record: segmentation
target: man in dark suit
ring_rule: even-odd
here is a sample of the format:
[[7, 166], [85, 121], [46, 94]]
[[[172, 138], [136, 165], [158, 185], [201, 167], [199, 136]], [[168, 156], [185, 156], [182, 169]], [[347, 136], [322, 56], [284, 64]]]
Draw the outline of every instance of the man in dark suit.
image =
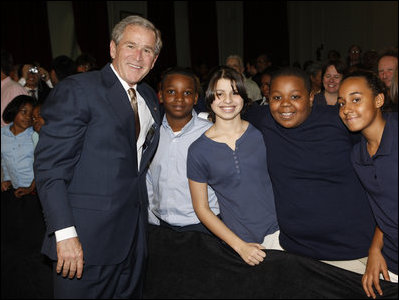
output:
[[[34, 166], [36, 183], [43, 208], [47, 229], [42, 251], [54, 261], [54, 292], [56, 298], [138, 298], [142, 296], [143, 275], [147, 253], [146, 232], [148, 199], [145, 182], [145, 172], [158, 144], [160, 118], [156, 94], [148, 85], [140, 82], [154, 66], [162, 46], [160, 32], [147, 20], [138, 16], [130, 16], [118, 23], [113, 30], [110, 51], [112, 62], [99, 71], [88, 72], [66, 78], [55, 87], [44, 104], [41, 112], [46, 123], [41, 129], [39, 142], [36, 149]], [[130, 105], [134, 102], [132, 94], [136, 96], [138, 108]], [[138, 109], [138, 116], [133, 109]]]

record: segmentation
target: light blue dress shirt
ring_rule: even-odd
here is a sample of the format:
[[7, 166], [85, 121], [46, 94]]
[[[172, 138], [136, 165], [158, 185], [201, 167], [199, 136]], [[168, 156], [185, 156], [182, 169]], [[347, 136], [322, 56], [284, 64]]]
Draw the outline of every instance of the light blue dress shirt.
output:
[[25, 131], [15, 136], [10, 130], [10, 126], [14, 123], [11, 123], [1, 128], [1, 165], [3, 172], [3, 181], [11, 181], [13, 187], [16, 189], [20, 187], [29, 187], [34, 179], [33, 165], [34, 155], [34, 147], [32, 139], [33, 129], [32, 127], [27, 128]]
[[[193, 109], [192, 114], [192, 118], [183, 128], [178, 134], [174, 133], [171, 128], [165, 116], [164, 116], [160, 130], [160, 139], [157, 151], [147, 173], [147, 187], [149, 199], [149, 222], [158, 225], [159, 221], [157, 217], [170, 224], [176, 226], [185, 226], [200, 223], [193, 209], [187, 176], [186, 166], [187, 154], [189, 146], [210, 127], [212, 123], [197, 116], [197, 114]], [[219, 207], [215, 193], [211, 188], [208, 188], [208, 196], [210, 209], [217, 215], [219, 214]]]

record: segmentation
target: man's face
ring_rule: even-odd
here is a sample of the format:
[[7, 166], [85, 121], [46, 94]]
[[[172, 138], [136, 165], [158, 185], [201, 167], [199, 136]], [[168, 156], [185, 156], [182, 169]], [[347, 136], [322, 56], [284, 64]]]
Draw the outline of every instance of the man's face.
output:
[[230, 58], [226, 60], [226, 65], [234, 69], [239, 73], [241, 74], [244, 70], [243, 71], [243, 67], [240, 66], [238, 59], [234, 58]]
[[398, 63], [398, 59], [396, 57], [390, 56], [384, 56], [379, 60], [378, 67], [378, 74], [380, 79], [384, 82], [387, 87], [390, 87], [394, 71], [397, 67]]
[[153, 31], [137, 25], [128, 25], [125, 30], [119, 43], [116, 45], [114, 41], [111, 41], [110, 48], [110, 53], [113, 60], [112, 64], [120, 77], [132, 87], [143, 79], [154, 66], [156, 60], [159, 55], [155, 55], [155, 49], [156, 37]]
[[[26, 84], [29, 88], [34, 89], [38, 87], [39, 81], [40, 80], [39, 73], [30, 72], [28, 71], [26, 80]], [[29, 68], [30, 69], [34, 67], [33, 65], [30, 65]]]

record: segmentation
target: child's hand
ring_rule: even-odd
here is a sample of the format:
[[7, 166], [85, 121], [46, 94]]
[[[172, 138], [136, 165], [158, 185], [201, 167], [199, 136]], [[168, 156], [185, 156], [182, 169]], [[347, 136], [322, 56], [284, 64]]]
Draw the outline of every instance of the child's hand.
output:
[[25, 195], [27, 195], [31, 193], [33, 191], [29, 188], [25, 187], [21, 187], [17, 189], [16, 189], [14, 193], [15, 197], [20, 198]]
[[12, 187], [11, 182], [12, 181], [5, 181], [1, 182], [1, 190], [2, 192], [6, 191]]
[[381, 272], [385, 280], [390, 280], [387, 266], [386, 262], [380, 251], [374, 251], [369, 253], [366, 270], [362, 278], [362, 282], [363, 288], [369, 298], [370, 296], [374, 299], [376, 298], [375, 291], [374, 293], [373, 285], [380, 296], [382, 296], [382, 290], [380, 286], [380, 274]]
[[258, 265], [261, 261], [262, 262], [266, 254], [262, 249], [266, 249], [261, 245], [256, 243], [244, 243], [242, 247], [240, 248], [238, 252], [242, 259], [248, 264], [252, 266]]

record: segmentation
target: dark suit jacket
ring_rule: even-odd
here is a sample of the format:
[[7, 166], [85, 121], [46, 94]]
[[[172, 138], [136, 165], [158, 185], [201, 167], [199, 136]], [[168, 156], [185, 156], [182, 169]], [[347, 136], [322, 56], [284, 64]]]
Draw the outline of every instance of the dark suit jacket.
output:
[[146, 215], [148, 199], [145, 182], [146, 169], [156, 149], [159, 138], [159, 128], [160, 120], [158, 102], [155, 92], [145, 83], [138, 84], [137, 90], [144, 98], [151, 112], [155, 122], [143, 153], [139, 172], [138, 170], [134, 115], [126, 92], [108, 64], [102, 70], [84, 73], [66, 78], [53, 89], [42, 108], [41, 113], [46, 123], [41, 129], [39, 142], [36, 149], [34, 167], [36, 183], [42, 205], [47, 226], [47, 231], [41, 251], [52, 259], [56, 260], [56, 245], [54, 231], [71, 226], [75, 226], [83, 248], [85, 264], [100, 265], [116, 264], [124, 260], [131, 246], [137, 226], [144, 226], [142, 218]]

